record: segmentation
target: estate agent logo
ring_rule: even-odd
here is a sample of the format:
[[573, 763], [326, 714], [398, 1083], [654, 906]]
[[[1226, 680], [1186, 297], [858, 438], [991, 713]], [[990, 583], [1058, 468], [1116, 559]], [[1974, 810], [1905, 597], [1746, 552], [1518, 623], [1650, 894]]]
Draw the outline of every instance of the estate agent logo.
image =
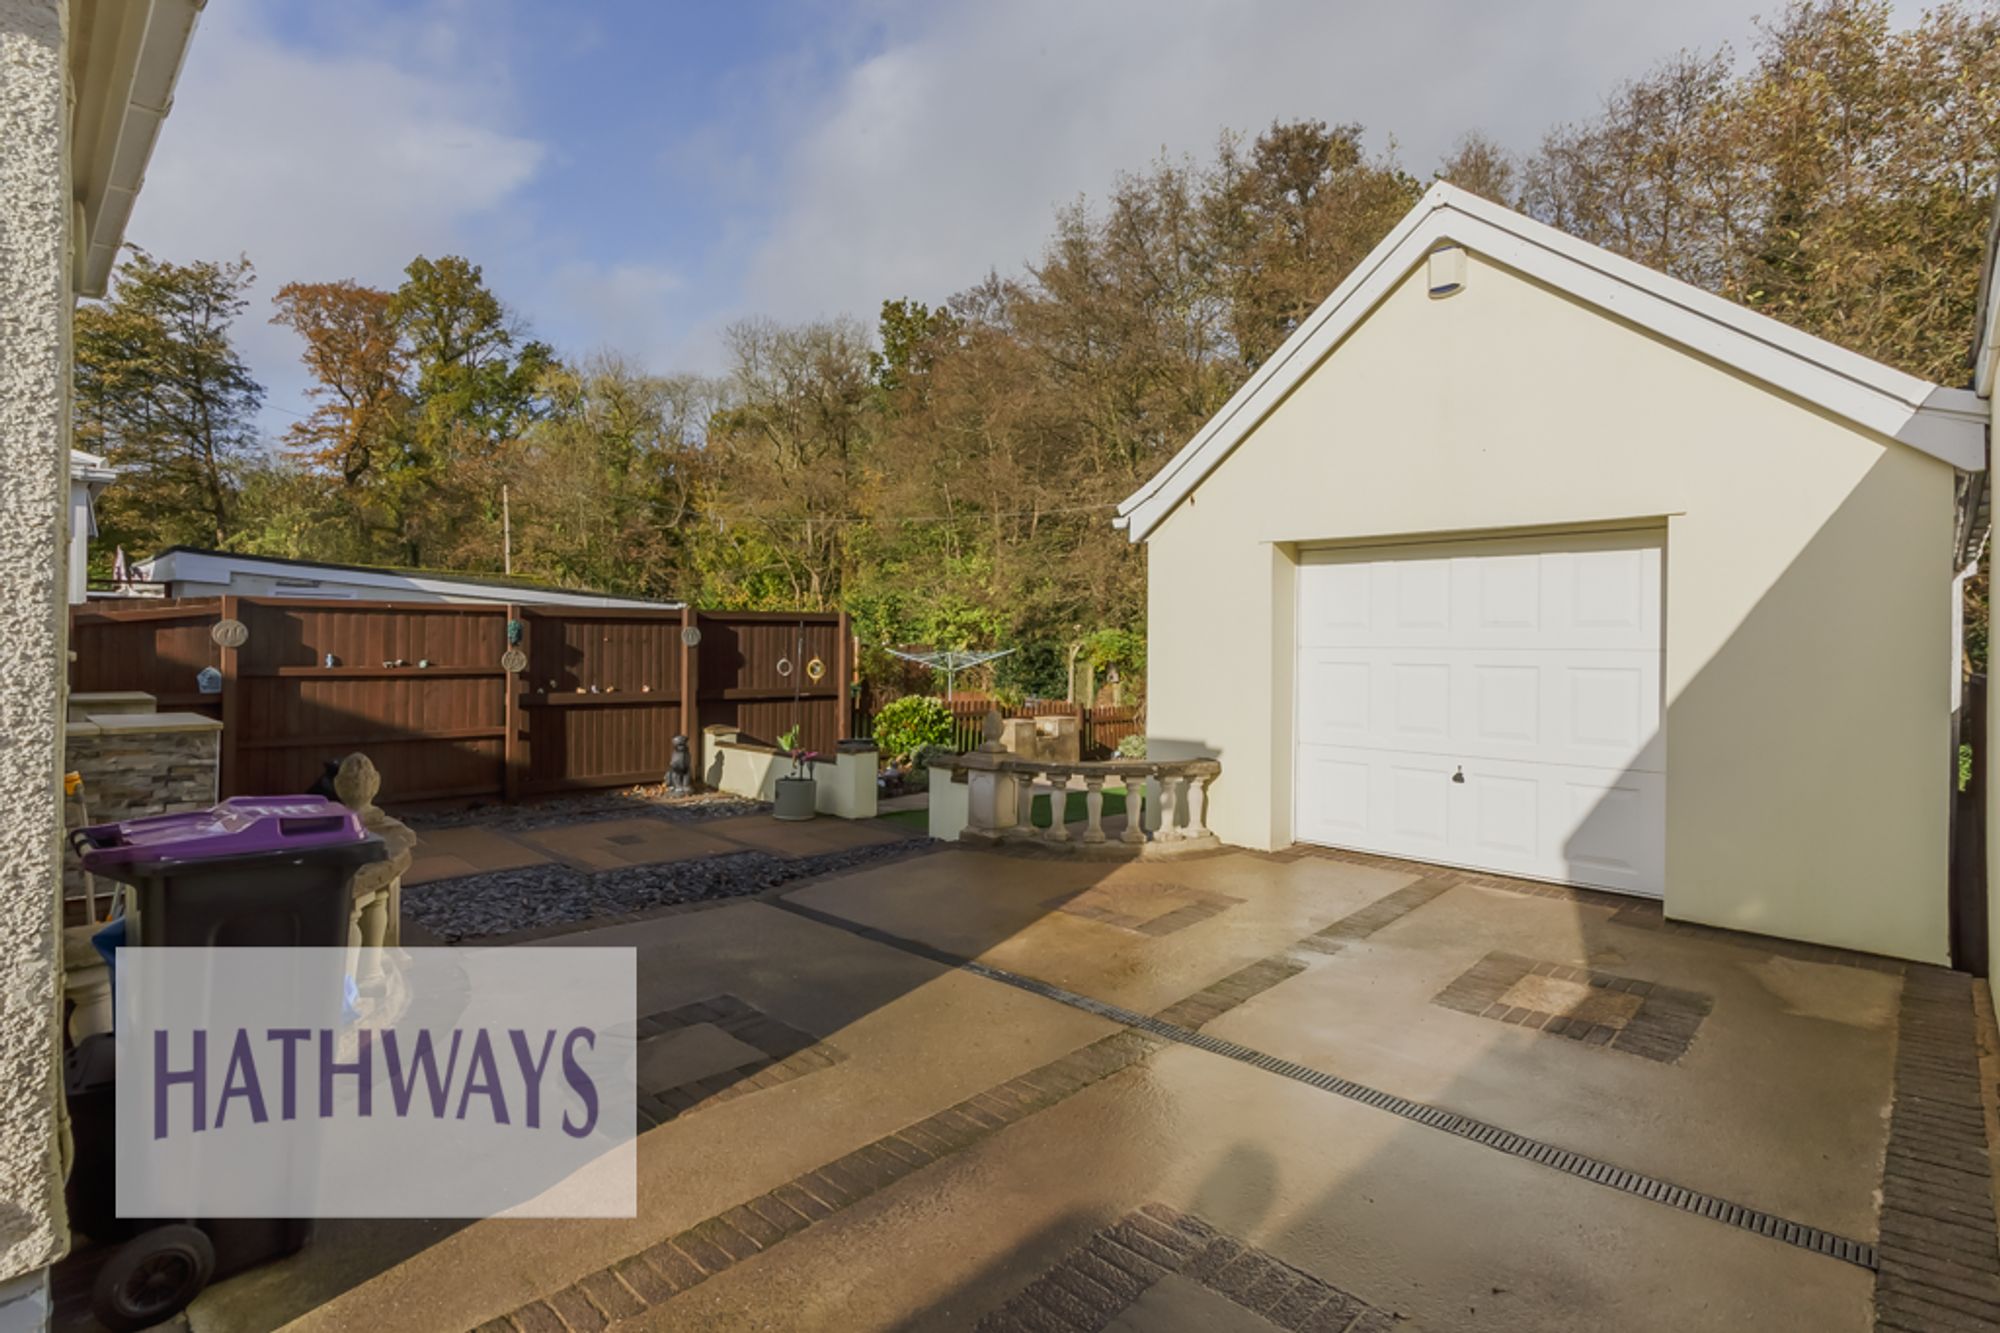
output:
[[392, 950], [126, 948], [117, 953], [117, 1207], [125, 1217], [633, 1216], [634, 1212], [635, 964], [632, 949]]

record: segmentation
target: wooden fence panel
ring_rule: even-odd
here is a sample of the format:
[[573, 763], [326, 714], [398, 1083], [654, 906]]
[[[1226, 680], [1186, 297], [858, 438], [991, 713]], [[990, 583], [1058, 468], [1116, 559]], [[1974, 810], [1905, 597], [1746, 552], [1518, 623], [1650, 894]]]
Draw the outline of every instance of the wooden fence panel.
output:
[[[384, 799], [406, 801], [629, 785], [663, 779], [677, 734], [693, 734], [702, 723], [732, 723], [767, 740], [802, 722], [805, 746], [830, 752], [848, 726], [849, 630], [844, 618], [828, 613], [720, 613], [231, 597], [175, 603], [89, 603], [72, 611], [73, 690], [146, 690], [166, 709], [194, 709], [223, 717], [222, 762], [224, 795], [300, 791], [320, 777], [325, 762], [360, 749], [382, 770]], [[223, 617], [240, 618], [250, 633], [240, 650], [218, 648], [209, 631]], [[515, 620], [528, 667], [512, 676], [500, 664]], [[224, 674], [222, 694], [200, 695], [194, 675], [208, 665]], [[703, 633], [699, 649], [688, 650], [681, 635], [691, 625]], [[815, 659], [823, 668], [816, 682], [806, 668]]]
[[201, 669], [220, 666], [220, 651], [209, 634], [220, 613], [216, 597], [122, 603], [89, 603], [73, 608], [70, 646], [75, 655], [70, 688], [77, 692], [136, 690], [154, 695], [161, 710], [198, 712], [220, 717], [220, 695], [200, 693], [196, 679]]
[[319, 776], [325, 763], [356, 750], [369, 754], [383, 775], [382, 799], [409, 800], [499, 796], [504, 787], [507, 674], [500, 665], [507, 630], [504, 607], [251, 598], [231, 599], [250, 636], [236, 655], [234, 727], [226, 727], [223, 741], [230, 794], [301, 790]]
[[671, 757], [672, 739], [681, 729], [682, 611], [586, 611], [520, 607], [529, 664], [520, 685], [522, 791], [538, 792], [662, 781]]
[[[1144, 729], [1137, 706], [1124, 705], [1090, 708], [1064, 701], [1032, 701], [1001, 710], [1006, 717], [1078, 716], [1080, 757], [1088, 761], [1114, 758], [1119, 742], [1131, 736], [1143, 736]], [[944, 702], [952, 720], [952, 735], [948, 746], [964, 754], [983, 742], [985, 718], [996, 702], [987, 696], [958, 697]], [[858, 735], [872, 735], [872, 707], [868, 718], [859, 724]]]
[[[802, 747], [830, 754], [847, 728], [846, 641], [850, 633], [844, 615], [704, 611], [699, 618], [698, 681], [697, 708], [701, 725], [734, 724], [749, 738], [771, 744], [797, 724]], [[821, 678], [813, 680], [810, 667], [819, 664]]]

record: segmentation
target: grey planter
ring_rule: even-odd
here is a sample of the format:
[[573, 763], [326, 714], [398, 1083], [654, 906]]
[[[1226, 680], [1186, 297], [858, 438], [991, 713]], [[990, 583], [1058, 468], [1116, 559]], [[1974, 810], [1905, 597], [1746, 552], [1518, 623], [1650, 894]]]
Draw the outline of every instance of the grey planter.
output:
[[814, 819], [816, 811], [816, 782], [813, 778], [787, 777], [778, 779], [775, 785], [774, 817], [781, 820], [801, 821]]

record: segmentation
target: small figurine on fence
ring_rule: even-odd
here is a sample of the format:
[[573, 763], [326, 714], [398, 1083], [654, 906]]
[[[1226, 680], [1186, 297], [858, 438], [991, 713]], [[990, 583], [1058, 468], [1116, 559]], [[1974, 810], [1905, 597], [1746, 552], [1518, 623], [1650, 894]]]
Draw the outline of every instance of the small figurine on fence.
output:
[[691, 761], [688, 737], [684, 735], [675, 735], [672, 744], [672, 754], [667, 774], [667, 784], [670, 794], [679, 796], [692, 795]]

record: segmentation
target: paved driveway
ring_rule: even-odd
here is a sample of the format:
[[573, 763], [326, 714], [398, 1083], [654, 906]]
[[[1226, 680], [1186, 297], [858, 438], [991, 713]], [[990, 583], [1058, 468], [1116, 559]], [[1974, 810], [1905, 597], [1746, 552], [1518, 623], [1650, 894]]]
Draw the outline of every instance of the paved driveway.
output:
[[1969, 987], [1947, 974], [1667, 924], [1645, 903], [1356, 858], [1244, 854], [1121, 865], [949, 849], [742, 901], [561, 936], [557, 942], [637, 946], [644, 1026], [640, 1217], [624, 1222], [328, 1223], [312, 1250], [211, 1290], [192, 1311], [196, 1330], [429, 1328], [1264, 1329], [1979, 1328], [2000, 1314], [2000, 1285]]

